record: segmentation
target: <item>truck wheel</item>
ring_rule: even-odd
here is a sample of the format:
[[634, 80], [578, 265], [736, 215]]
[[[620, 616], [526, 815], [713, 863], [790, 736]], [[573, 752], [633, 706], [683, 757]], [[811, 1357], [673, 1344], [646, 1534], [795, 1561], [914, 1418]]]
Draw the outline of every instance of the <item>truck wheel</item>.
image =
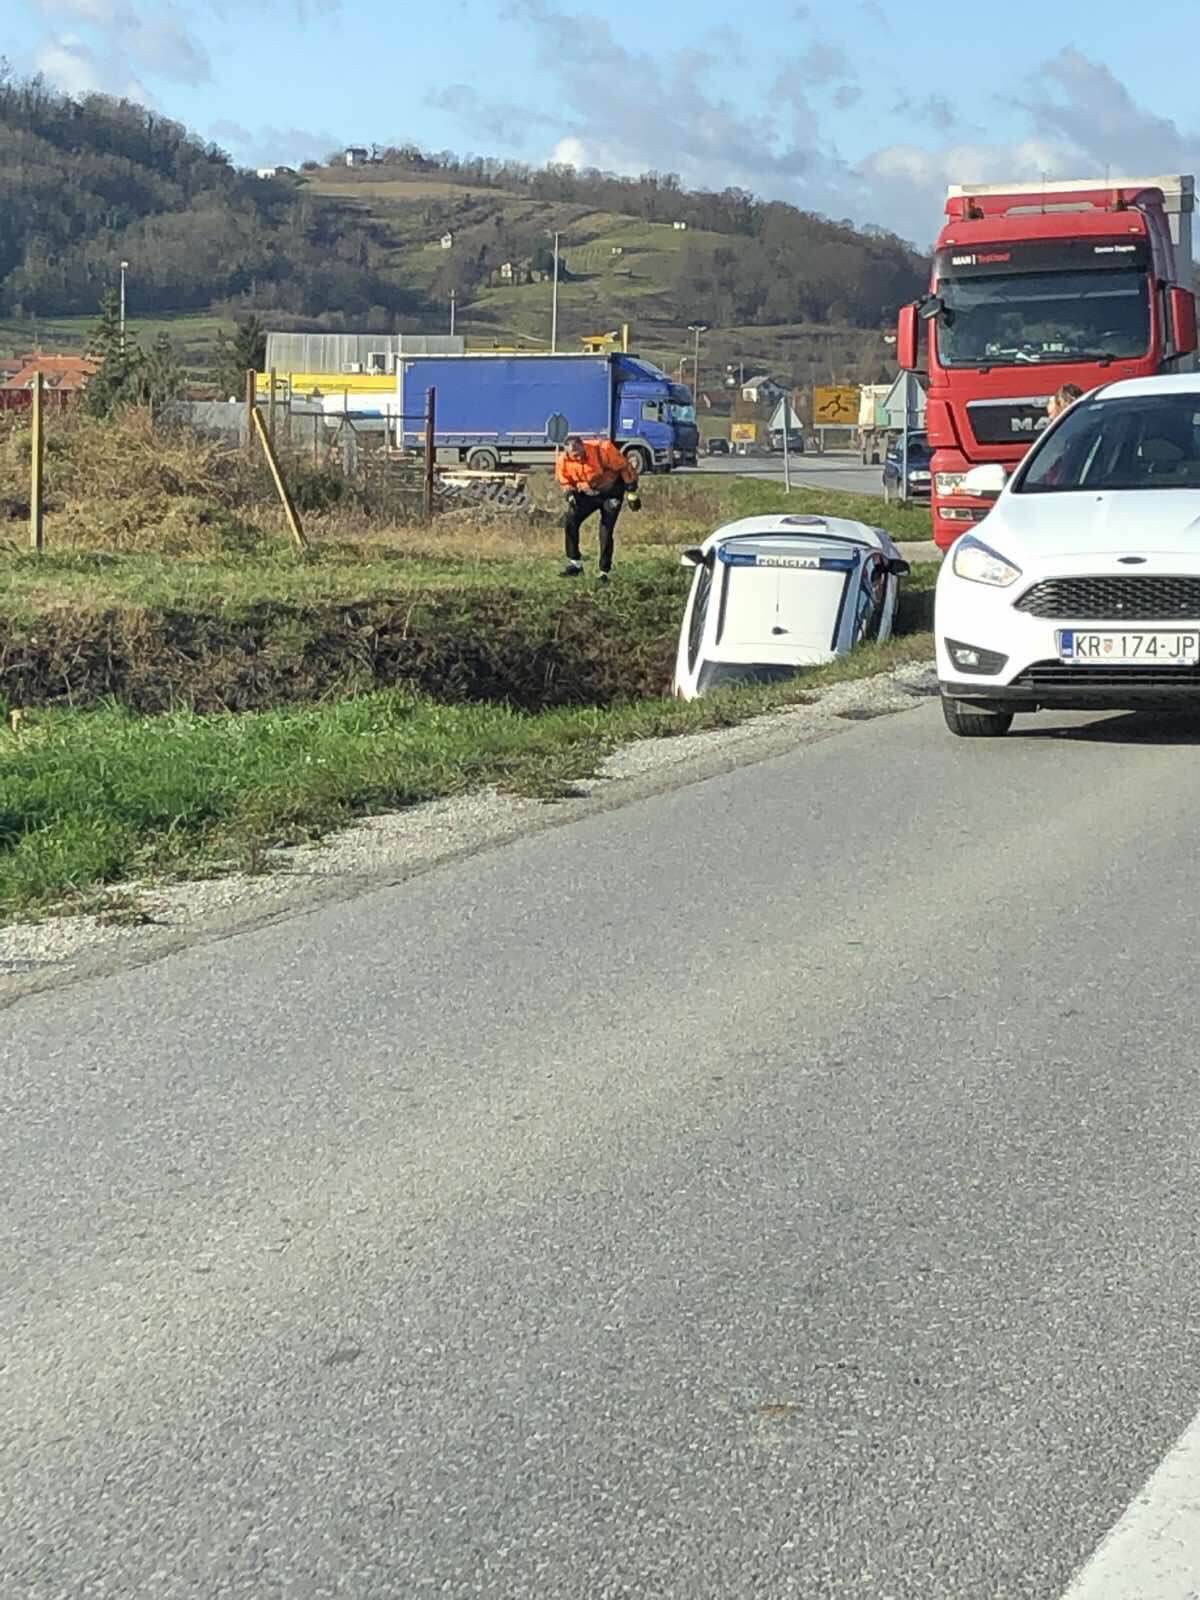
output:
[[467, 458], [467, 464], [470, 469], [477, 471], [495, 471], [499, 466], [499, 455], [495, 450], [488, 448], [477, 448], [470, 451]]
[[639, 475], [650, 473], [653, 469], [652, 459], [647, 451], [641, 446], [626, 446], [623, 452], [627, 460]]
[[958, 737], [1002, 737], [1010, 730], [1015, 713], [1002, 709], [992, 710], [970, 705], [942, 694], [941, 701], [944, 719], [949, 730]]

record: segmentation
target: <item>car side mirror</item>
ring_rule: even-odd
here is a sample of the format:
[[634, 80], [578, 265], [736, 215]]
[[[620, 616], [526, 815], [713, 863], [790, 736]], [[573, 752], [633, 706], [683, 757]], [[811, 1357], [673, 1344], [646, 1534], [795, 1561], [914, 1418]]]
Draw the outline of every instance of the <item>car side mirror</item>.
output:
[[681, 552], [680, 565], [687, 567], [693, 567], [704, 565], [706, 561], [706, 555], [701, 547], [688, 547]]
[[1005, 468], [999, 463], [985, 463], [970, 469], [963, 478], [961, 493], [981, 499], [997, 499], [1005, 488], [1008, 475]]
[[902, 558], [889, 558], [886, 564], [888, 573], [892, 576], [899, 578], [909, 575], [911, 571], [910, 563]]

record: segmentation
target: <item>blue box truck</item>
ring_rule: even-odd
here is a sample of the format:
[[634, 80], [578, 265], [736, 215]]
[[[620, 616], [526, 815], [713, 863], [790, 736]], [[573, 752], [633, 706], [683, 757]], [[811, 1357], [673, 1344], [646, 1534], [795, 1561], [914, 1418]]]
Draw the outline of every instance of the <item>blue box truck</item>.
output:
[[427, 391], [436, 390], [435, 434], [438, 450], [457, 450], [459, 461], [479, 470], [491, 470], [517, 456], [554, 451], [554, 419], [565, 418], [569, 433], [612, 437], [641, 472], [669, 471], [675, 466], [696, 464], [699, 437], [692, 393], [647, 360], [626, 353], [533, 355], [470, 353], [458, 355], [408, 357], [397, 363], [396, 443], [417, 448], [423, 441]]

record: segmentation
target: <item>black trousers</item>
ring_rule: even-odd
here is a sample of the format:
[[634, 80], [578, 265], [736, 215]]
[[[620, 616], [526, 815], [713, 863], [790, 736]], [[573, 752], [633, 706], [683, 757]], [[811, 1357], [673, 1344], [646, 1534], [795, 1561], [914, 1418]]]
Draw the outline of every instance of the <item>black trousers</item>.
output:
[[597, 494], [576, 492], [568, 507], [564, 521], [566, 558], [570, 561], [581, 561], [580, 532], [583, 523], [597, 511], [600, 515], [600, 537], [599, 570], [604, 573], [612, 570], [616, 527], [626, 490], [625, 482], [618, 480], [612, 487]]

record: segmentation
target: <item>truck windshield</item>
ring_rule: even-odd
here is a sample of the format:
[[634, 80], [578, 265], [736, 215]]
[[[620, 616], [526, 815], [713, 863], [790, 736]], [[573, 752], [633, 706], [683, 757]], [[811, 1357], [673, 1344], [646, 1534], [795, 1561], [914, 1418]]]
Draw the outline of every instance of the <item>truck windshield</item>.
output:
[[667, 408], [669, 419], [675, 422], [694, 423], [696, 419], [695, 405], [688, 404], [670, 403]]
[[1176, 393], [1125, 399], [1079, 400], [1028, 456], [1026, 467], [1014, 485], [1014, 493], [1089, 492], [1132, 490], [1200, 488], [1200, 394]]
[[1148, 277], [1137, 270], [1086, 270], [977, 276], [939, 281], [938, 291], [945, 308], [936, 323], [937, 356], [946, 367], [978, 367], [1124, 358], [1145, 355], [1151, 342]]

